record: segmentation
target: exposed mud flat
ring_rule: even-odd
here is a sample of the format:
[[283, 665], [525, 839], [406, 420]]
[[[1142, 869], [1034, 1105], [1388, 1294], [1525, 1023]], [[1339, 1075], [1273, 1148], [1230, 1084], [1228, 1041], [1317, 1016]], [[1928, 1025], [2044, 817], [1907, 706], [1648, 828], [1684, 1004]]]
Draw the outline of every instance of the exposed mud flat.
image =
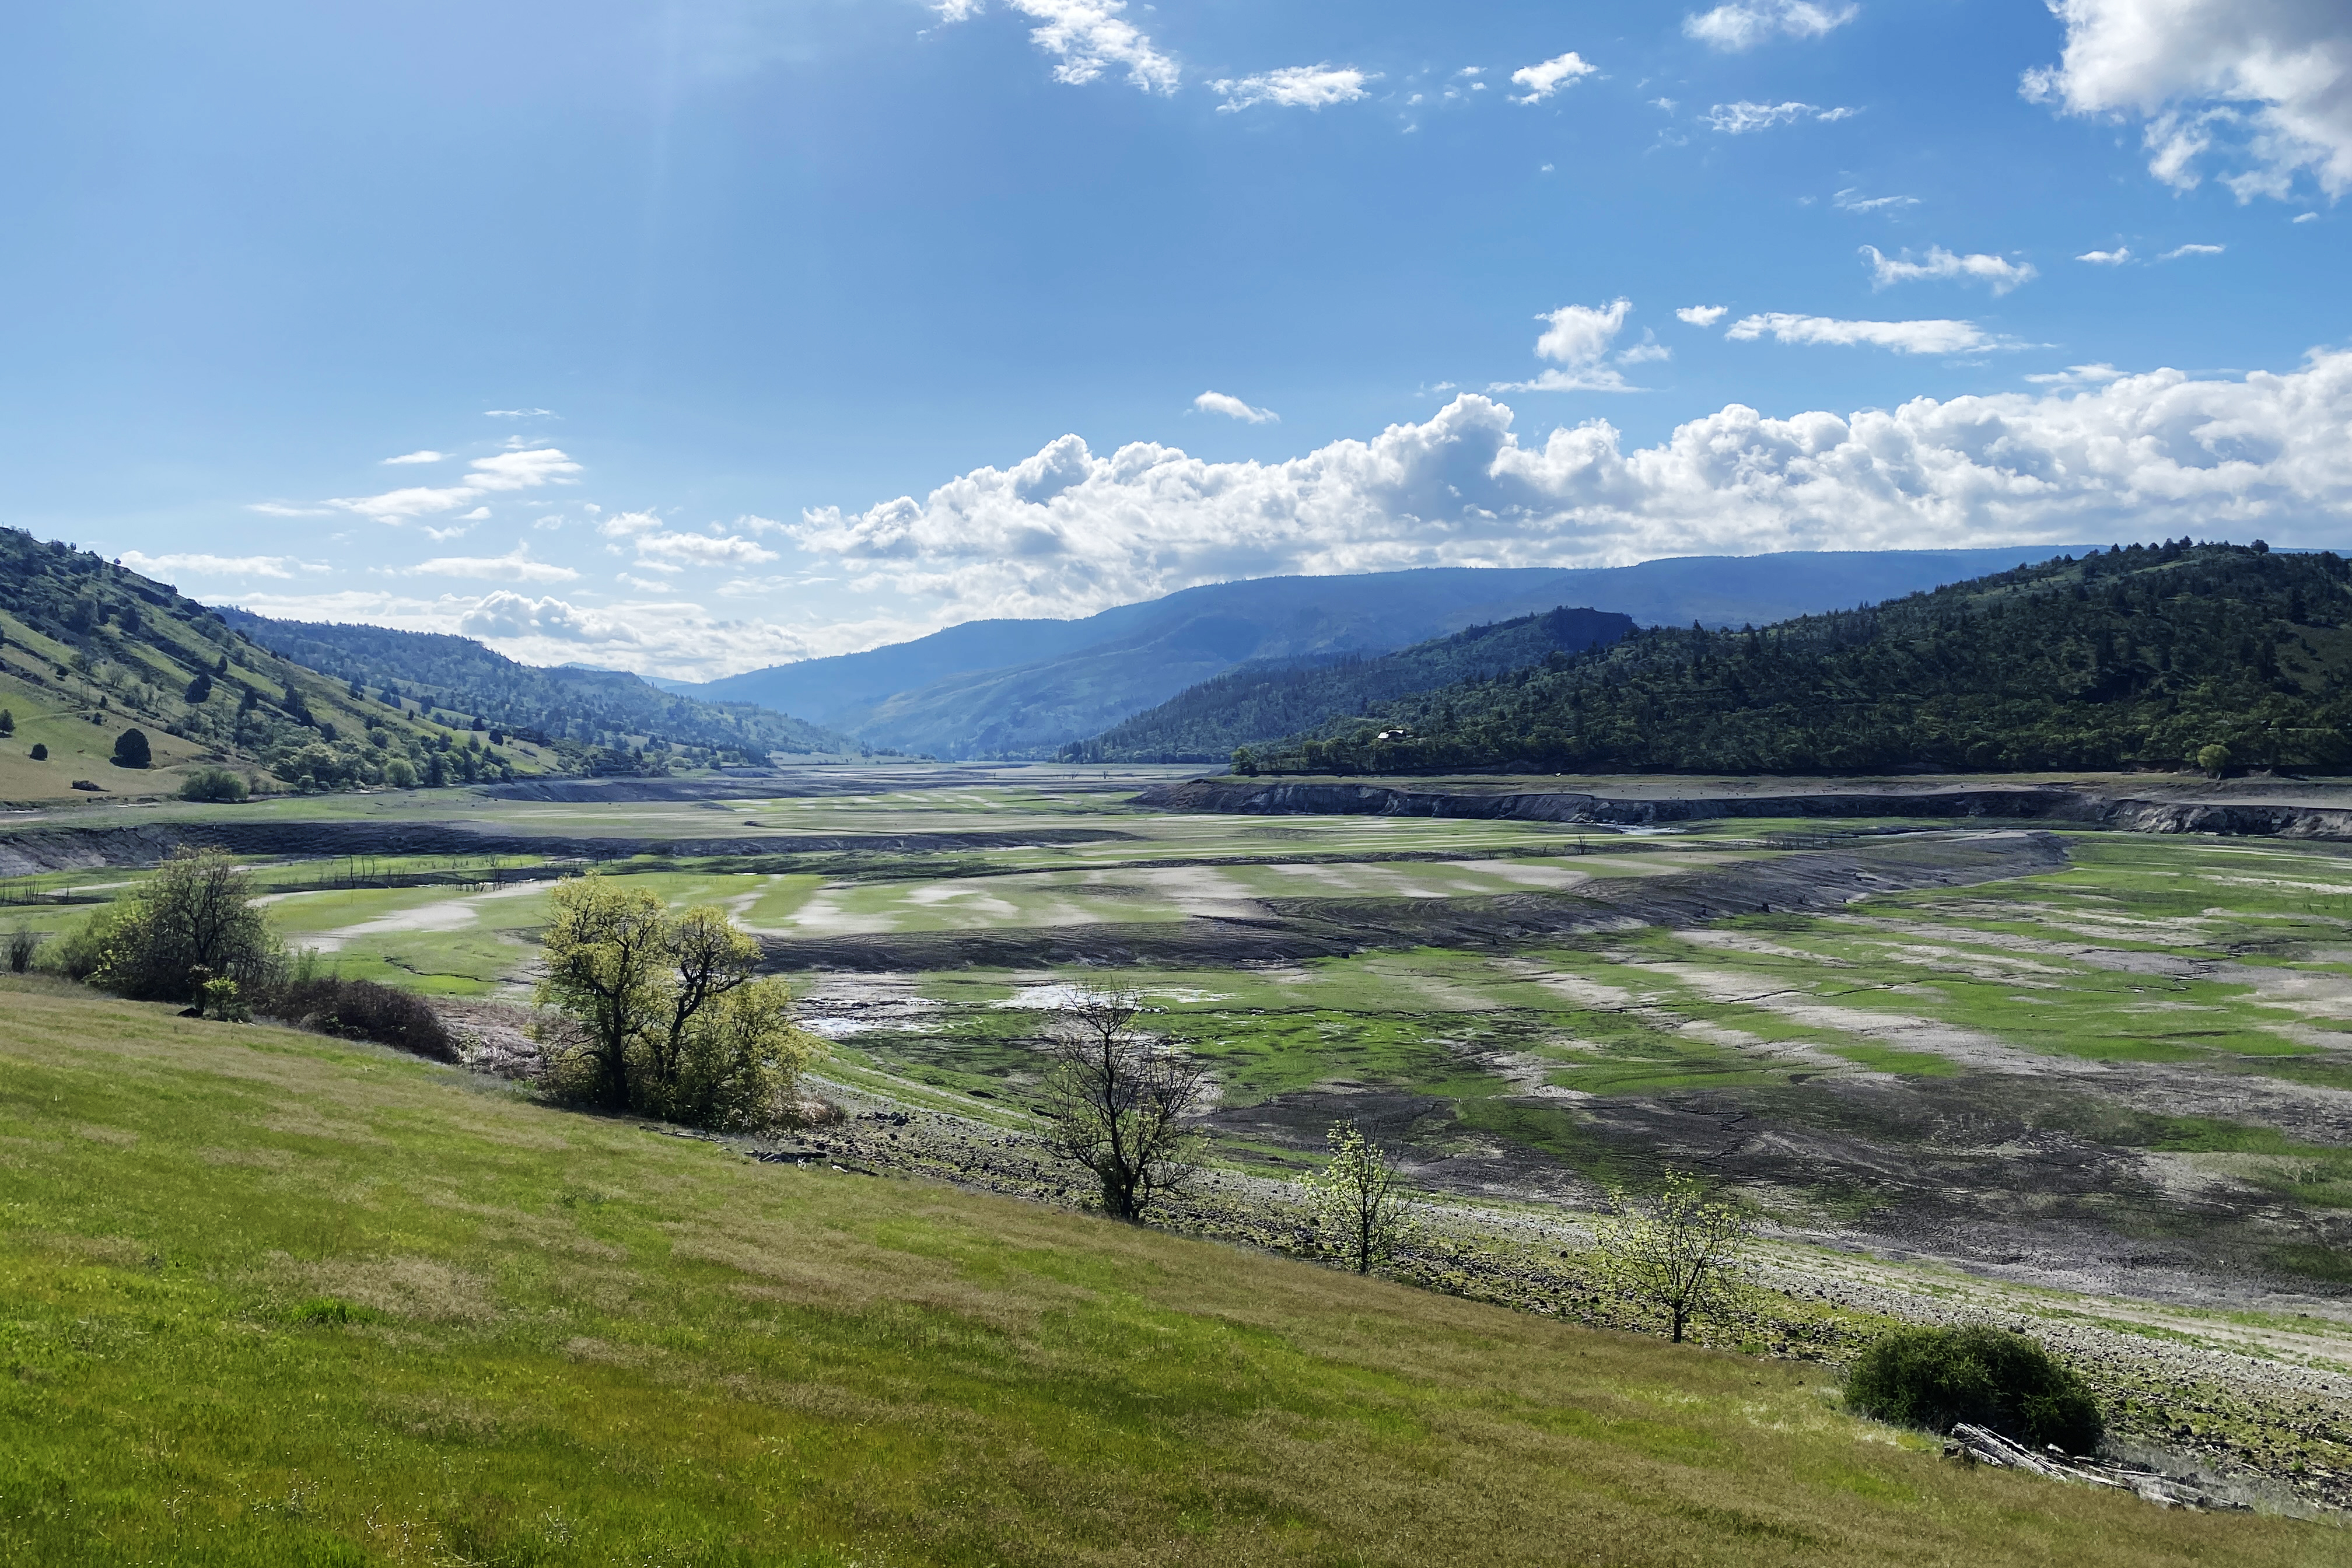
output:
[[782, 970], [918, 971], [959, 968], [1043, 968], [1064, 964], [1210, 966], [1343, 957], [1369, 950], [1432, 946], [1490, 952], [1559, 936], [1654, 925], [1686, 926], [1748, 912], [1830, 912], [1873, 893], [1996, 881], [2065, 867], [2064, 845], [2053, 834], [2028, 830], [1983, 832], [1869, 845], [1853, 849], [1793, 853], [1689, 872], [1591, 881], [1570, 890], [1478, 898], [1349, 900], [1264, 899], [1255, 918], [1194, 916], [1176, 921], [762, 940], [769, 967]]
[[2098, 787], [2055, 784], [1940, 784], [1773, 789], [1790, 781], [1759, 781], [1755, 793], [1661, 787], [1613, 795], [1584, 792], [1454, 788], [1426, 790], [1370, 784], [1282, 783], [1202, 779], [1147, 788], [1133, 798], [1136, 805], [1162, 810], [1243, 815], [1364, 815], [1635, 826], [1724, 818], [1988, 817], [2098, 825], [2140, 833], [2195, 833], [2352, 839], [2352, 801], [2342, 788], [2326, 790], [2315, 800], [2178, 799], [2163, 794], [2126, 795]]

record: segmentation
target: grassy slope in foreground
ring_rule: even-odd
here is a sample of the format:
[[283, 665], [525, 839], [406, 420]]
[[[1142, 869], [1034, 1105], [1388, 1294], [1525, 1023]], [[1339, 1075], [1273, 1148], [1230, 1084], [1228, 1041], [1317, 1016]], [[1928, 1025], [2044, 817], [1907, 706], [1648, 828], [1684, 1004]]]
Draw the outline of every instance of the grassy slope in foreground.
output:
[[2342, 1560], [2336, 1530], [2273, 1519], [2171, 1514], [2124, 1499], [1958, 1467], [1837, 1413], [1819, 1372], [1590, 1331], [1270, 1258], [937, 1187], [748, 1163], [714, 1146], [473, 1091], [447, 1071], [286, 1031], [208, 1025], [37, 984], [4, 982], [11, 1026], [0, 1037], [0, 1342], [12, 1374], [0, 1382], [0, 1560], [34, 1563], [2275, 1563]]

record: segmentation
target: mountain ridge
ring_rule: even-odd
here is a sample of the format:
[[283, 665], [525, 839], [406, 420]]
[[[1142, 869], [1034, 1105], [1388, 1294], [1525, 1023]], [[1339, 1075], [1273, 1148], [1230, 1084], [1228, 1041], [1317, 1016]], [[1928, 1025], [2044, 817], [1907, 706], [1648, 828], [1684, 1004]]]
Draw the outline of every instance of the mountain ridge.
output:
[[1643, 624], [1741, 624], [1882, 599], [2082, 547], [2037, 546], [1935, 552], [1816, 552], [1744, 557], [1678, 557], [1609, 568], [1440, 567], [1392, 573], [1260, 578], [1200, 586], [1076, 620], [978, 620], [883, 648], [750, 671], [683, 689], [695, 696], [761, 702], [845, 731], [862, 741], [949, 757], [1047, 758], [1248, 661], [1332, 654], [1379, 655], [1467, 628], [1577, 604], [1624, 614]]

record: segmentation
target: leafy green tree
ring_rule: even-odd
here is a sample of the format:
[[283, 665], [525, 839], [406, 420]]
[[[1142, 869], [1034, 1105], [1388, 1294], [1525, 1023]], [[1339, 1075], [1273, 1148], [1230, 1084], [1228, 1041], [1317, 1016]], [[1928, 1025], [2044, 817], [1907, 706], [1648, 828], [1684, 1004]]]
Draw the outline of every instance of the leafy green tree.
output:
[[782, 983], [754, 977], [760, 949], [716, 907], [698, 907], [673, 918], [656, 895], [592, 872], [558, 883], [542, 946], [543, 971], [534, 999], [572, 1023], [569, 1040], [543, 1030], [557, 1049], [553, 1088], [594, 1105], [726, 1130], [759, 1131], [784, 1124], [795, 1113], [799, 1076], [822, 1044], [793, 1025], [790, 994]]
[[36, 742], [30, 749], [28, 753], [31, 760], [37, 762], [47, 760], [48, 753], [47, 749], [44, 743]]
[[227, 768], [205, 767], [195, 770], [184, 780], [179, 792], [180, 799], [197, 802], [237, 802], [248, 798], [250, 787], [243, 776]]
[[1353, 1121], [1335, 1124], [1326, 1134], [1331, 1156], [1323, 1169], [1306, 1177], [1305, 1184], [1322, 1228], [1356, 1272], [1363, 1274], [1390, 1260], [1414, 1226], [1410, 1205], [1400, 1189], [1395, 1166], [1380, 1146], [1370, 1140]]
[[1114, 1218], [1137, 1222], [1155, 1198], [1181, 1188], [1196, 1171], [1200, 1137], [1190, 1121], [1203, 1104], [1210, 1078], [1205, 1063], [1158, 1048], [1135, 1026], [1142, 1007], [1132, 994], [1082, 991], [1062, 1008], [1048, 1029], [1050, 1065], [1045, 1085], [1046, 1142], [1053, 1151], [1094, 1173], [1105, 1212]]
[[1738, 1274], [1753, 1233], [1751, 1221], [1733, 1206], [1710, 1197], [1705, 1184], [1689, 1173], [1669, 1172], [1656, 1195], [1633, 1199], [1619, 1189], [1611, 1193], [1608, 1212], [1592, 1223], [1600, 1270], [1619, 1293], [1665, 1312], [1673, 1341], [1680, 1343], [1692, 1319], [1737, 1308], [1742, 1296]]
[[96, 965], [89, 977], [133, 1000], [197, 1001], [206, 981], [227, 980], [252, 990], [268, 983], [282, 960], [281, 947], [254, 900], [257, 893], [248, 875], [221, 848], [176, 849], [148, 881], [118, 901], [109, 921], [98, 922]]
[[201, 671], [188, 682], [184, 693], [184, 700], [191, 706], [200, 706], [209, 700], [213, 691], [213, 680], [210, 674]]
[[0, 707], [0, 736], [13, 735], [16, 725], [13, 711]]
[[128, 769], [146, 769], [152, 764], [152, 747], [144, 732], [135, 727], [124, 731], [116, 740], [111, 759], [113, 765]]
[[2196, 752], [2195, 762], [2198, 767], [2211, 775], [2218, 778], [2226, 771], [2231, 760], [2231, 750], [2226, 744], [2214, 743], [2202, 746]]

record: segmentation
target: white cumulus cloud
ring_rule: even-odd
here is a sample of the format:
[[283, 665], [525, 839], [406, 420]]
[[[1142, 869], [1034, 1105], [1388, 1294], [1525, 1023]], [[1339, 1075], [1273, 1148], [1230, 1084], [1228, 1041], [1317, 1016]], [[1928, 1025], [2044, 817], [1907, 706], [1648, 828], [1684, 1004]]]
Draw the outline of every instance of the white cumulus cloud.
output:
[[300, 573], [324, 573], [331, 569], [326, 565], [303, 562], [295, 557], [258, 555], [231, 557], [202, 552], [173, 552], [152, 556], [134, 550], [123, 552], [120, 563], [142, 575], [159, 578], [167, 574], [191, 574], [200, 577], [220, 577], [291, 579]]
[[1835, 192], [1832, 204], [1840, 210], [1857, 213], [1867, 213], [1895, 210], [1919, 205], [1918, 198], [1906, 195], [1869, 197], [1861, 196], [1858, 187], [1851, 187]]
[[2112, 250], [2095, 250], [2078, 255], [2075, 258], [2079, 261], [2096, 265], [2117, 266], [2123, 265], [2132, 260], [2132, 253], [2128, 247], [2119, 247]]
[[2308, 175], [2331, 197], [2352, 189], [2352, 8], [2340, 0], [2049, 0], [2050, 7], [2065, 24], [2066, 38], [2060, 63], [2027, 72], [2022, 86], [2028, 97], [2078, 114], [2140, 118], [2151, 174], [2181, 189], [2199, 184], [2208, 156], [2233, 171], [2220, 177], [2243, 202], [2258, 195], [2288, 200], [2299, 176]]
[[1702, 328], [1711, 327], [1727, 313], [1728, 308], [1722, 305], [1679, 307], [1675, 313], [1678, 319], [1687, 324]]
[[1318, 110], [1326, 106], [1353, 101], [1368, 97], [1364, 84], [1378, 78], [1353, 68], [1337, 68], [1323, 63], [1316, 66], [1286, 68], [1244, 79], [1214, 80], [1208, 85], [1228, 100], [1219, 107], [1219, 112], [1235, 112], [1259, 103]]
[[1783, 343], [1847, 346], [1877, 346], [1912, 354], [1938, 353], [2020, 346], [1984, 331], [1972, 321], [1938, 319], [1889, 321], [1842, 319], [1776, 312], [1747, 315], [1726, 331], [1730, 341], [1754, 341], [1769, 336]]
[[1546, 391], [1627, 392], [1640, 390], [1626, 383], [1619, 371], [1604, 362], [1632, 308], [1630, 300], [1622, 297], [1604, 307], [1569, 305], [1536, 318], [1548, 325], [1536, 342], [1537, 357], [1555, 363], [1530, 381], [1498, 384], [1489, 390], [1525, 392]]
[[1735, 0], [1701, 14], [1686, 16], [1682, 28], [1685, 36], [1724, 52], [1742, 52], [1777, 37], [1807, 38], [1820, 37], [1852, 20], [1858, 13], [1858, 5], [1829, 6], [1804, 0]]
[[661, 517], [652, 511], [626, 511], [617, 513], [601, 522], [597, 531], [606, 538], [622, 538], [664, 531], [667, 525]]
[[569, 482], [570, 476], [578, 473], [582, 466], [553, 447], [532, 447], [509, 450], [470, 462], [468, 483], [483, 490], [509, 490], [534, 488], [551, 483]]
[[1886, 257], [1874, 246], [1863, 246], [1861, 250], [1873, 263], [1874, 288], [1884, 288], [1895, 283], [1918, 280], [1952, 279], [1988, 282], [1994, 295], [2002, 295], [2039, 275], [2033, 267], [1989, 254], [1958, 255], [1940, 247], [1931, 247], [1922, 258], [1915, 260], [1907, 248], [1899, 258]]
[[[1181, 79], [1179, 62], [1155, 48], [1150, 39], [1124, 16], [1125, 0], [1007, 0], [1010, 9], [1037, 23], [1029, 35], [1036, 47], [1058, 58], [1054, 79], [1075, 86], [1091, 82], [1115, 68], [1125, 68], [1127, 81], [1144, 91], [1163, 94], [1174, 93]], [[975, 5], [940, 7], [942, 21], [958, 21], [979, 13], [981, 6]]]
[[2200, 380], [2172, 369], [2117, 377], [2095, 388], [1907, 401], [1894, 409], [1769, 416], [1738, 404], [1679, 426], [1660, 445], [1629, 449], [1609, 424], [1598, 420], [1523, 443], [1507, 405], [1464, 394], [1424, 423], [1395, 425], [1369, 440], [1340, 440], [1285, 463], [1210, 463], [1150, 442], [1098, 456], [1067, 436], [1024, 463], [961, 474], [919, 500], [905, 496], [860, 511], [809, 510], [793, 532], [856, 593], [890, 589], [932, 602], [936, 625], [988, 616], [1075, 616], [1204, 583], [1289, 573], [1337, 574], [1445, 564], [1600, 565], [1671, 555], [1808, 549], [1893, 549], [2255, 531], [2342, 546], [2352, 531], [2352, 352], [2316, 351], [2294, 372]]
[[2060, 372], [2028, 374], [2023, 379], [2032, 384], [2063, 387], [2102, 385], [2119, 379], [2125, 374], [2109, 363], [2100, 363], [2070, 366]]
[[1554, 96], [1563, 85], [1571, 85], [1586, 77], [1596, 73], [1598, 68], [1582, 59], [1577, 52], [1570, 51], [1548, 60], [1515, 70], [1509, 79], [1512, 84], [1527, 90], [1511, 100], [1522, 104], [1532, 104]]
[[436, 463], [446, 460], [446, 455], [437, 451], [425, 449], [382, 459], [382, 463], [386, 466]]
[[2226, 247], [2219, 244], [2185, 244], [2158, 257], [2158, 261], [2168, 261], [2184, 257], [2217, 255], [2223, 254]]
[[1808, 116], [1816, 121], [1832, 122], [1851, 117], [1860, 111], [1845, 107], [1824, 109], [1806, 102], [1790, 101], [1773, 104], [1743, 100], [1727, 104], [1715, 104], [1704, 118], [1712, 130], [1724, 134], [1749, 134], [1791, 122]]
[[411, 574], [541, 583], [561, 583], [579, 580], [579, 572], [552, 563], [538, 561], [530, 557], [527, 545], [520, 543], [509, 554], [496, 557], [442, 557], [425, 560], [406, 570]]
[[640, 534], [634, 542], [641, 559], [672, 562], [699, 566], [758, 564], [776, 559], [778, 553], [751, 541], [734, 535], [722, 536], [682, 531]]
[[1218, 414], [1252, 424], [1279, 423], [1279, 416], [1270, 409], [1255, 407], [1240, 398], [1216, 391], [1205, 391], [1193, 400], [1193, 406], [1197, 411]]
[[582, 466], [553, 447], [512, 447], [471, 462], [463, 484], [441, 487], [407, 487], [367, 497], [333, 499], [328, 504], [393, 526], [415, 518], [438, 515], [479, 500], [484, 493], [531, 489], [552, 483], [570, 483]]

